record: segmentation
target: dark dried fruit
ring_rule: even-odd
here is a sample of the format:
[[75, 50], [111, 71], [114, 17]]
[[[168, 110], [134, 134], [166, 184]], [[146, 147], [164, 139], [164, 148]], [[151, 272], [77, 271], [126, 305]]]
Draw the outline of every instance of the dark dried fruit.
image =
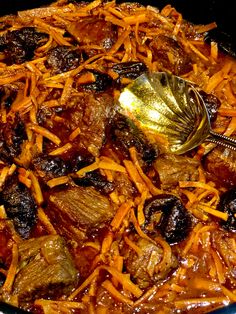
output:
[[0, 129], [0, 158], [4, 161], [9, 162], [9, 157], [12, 158], [16, 157], [20, 154], [21, 150], [21, 145], [23, 142], [27, 137], [25, 130], [23, 121], [16, 115], [14, 120], [12, 121], [8, 121], [8, 123], [2, 125]]
[[102, 175], [101, 175], [99, 171], [95, 170], [87, 173], [86, 174], [83, 178], [75, 178], [74, 180], [77, 185], [84, 186], [93, 186], [99, 191], [102, 193], [107, 194], [111, 193], [114, 189], [114, 184], [111, 182], [107, 181], [106, 177]]
[[94, 78], [94, 82], [85, 84], [81, 84], [77, 86], [78, 90], [85, 90], [89, 91], [100, 92], [104, 91], [110, 87], [111, 87], [112, 83], [112, 80], [110, 76], [104, 73], [103, 73], [96, 71], [90, 71], [92, 74]]
[[[168, 243], [172, 244], [177, 243], [185, 239], [188, 235], [190, 231], [191, 225], [191, 218], [189, 214], [181, 202], [176, 196], [169, 194], [162, 194], [151, 198], [145, 202], [144, 210], [146, 221], [146, 225], [151, 224], [153, 225], [153, 230], [159, 230]], [[157, 213], [161, 213], [161, 218], [156, 216]]]
[[147, 165], [151, 165], [153, 161], [157, 158], [158, 152], [154, 146], [150, 144], [145, 136], [129, 119], [124, 116], [120, 114], [117, 114], [111, 122], [111, 126], [109, 134], [113, 143], [115, 147], [119, 148], [121, 152], [123, 152], [125, 158], [129, 158], [129, 150], [133, 145], [137, 151], [141, 156], [143, 160]]
[[49, 180], [53, 178], [63, 176], [67, 174], [68, 170], [67, 166], [64, 160], [61, 158], [57, 156], [56, 157], [50, 156], [42, 155], [33, 160], [33, 163], [34, 167], [40, 176], [43, 177], [47, 180]]
[[49, 53], [47, 61], [50, 67], [52, 67], [53, 71], [55, 74], [65, 72], [74, 69], [79, 65], [82, 60], [82, 58], [81, 54], [74, 50], [66, 46], [59, 46], [49, 51]]
[[228, 218], [227, 221], [225, 221], [221, 222], [222, 227], [229, 231], [236, 232], [236, 216], [235, 218], [236, 210], [236, 188], [229, 190], [222, 194], [218, 206], [218, 210], [219, 210], [228, 214]]
[[0, 194], [0, 198], [2, 203], [5, 207], [6, 211], [8, 217], [13, 220], [14, 225], [18, 233], [24, 238], [28, 238], [30, 234], [31, 228], [35, 225], [36, 221], [36, 205], [30, 191], [26, 186], [19, 182], [16, 175], [12, 175], [6, 182], [3, 190]]
[[118, 74], [119, 74], [119, 76], [118, 83], [122, 77], [123, 78], [135, 79], [147, 70], [147, 68], [145, 64], [141, 62], [122, 62], [124, 63], [115, 64], [112, 68], [112, 70]]
[[33, 58], [35, 49], [43, 44], [48, 37], [48, 34], [37, 32], [34, 27], [24, 27], [19, 30], [9, 31], [6, 34], [4, 40], [4, 45], [3, 42], [1, 47], [4, 51], [6, 55], [8, 65], [9, 64], [20, 64]]
[[211, 123], [215, 121], [217, 117], [217, 113], [219, 108], [221, 104], [219, 99], [215, 96], [211, 94], [208, 94], [201, 90], [199, 92], [201, 96], [202, 97], [207, 109]]

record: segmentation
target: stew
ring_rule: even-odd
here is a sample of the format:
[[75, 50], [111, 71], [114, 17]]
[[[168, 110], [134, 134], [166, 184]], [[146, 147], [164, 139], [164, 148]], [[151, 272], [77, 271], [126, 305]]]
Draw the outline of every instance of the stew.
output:
[[122, 89], [144, 72], [164, 71], [183, 77], [197, 85], [208, 109], [213, 130], [228, 136], [234, 136], [236, 131], [236, 64], [234, 59], [222, 53], [215, 42], [205, 43], [206, 33], [217, 27], [214, 22], [204, 25], [195, 25], [185, 20], [170, 4], [161, 9], [136, 3], [121, 3], [97, 0], [90, 3], [60, 0], [49, 6], [20, 12], [0, 18], [0, 254], [0, 300], [34, 313], [187, 313], [205, 313], [236, 301], [236, 151], [206, 143], [181, 156], [170, 154], [166, 137], [138, 125], [122, 114], [117, 100]]

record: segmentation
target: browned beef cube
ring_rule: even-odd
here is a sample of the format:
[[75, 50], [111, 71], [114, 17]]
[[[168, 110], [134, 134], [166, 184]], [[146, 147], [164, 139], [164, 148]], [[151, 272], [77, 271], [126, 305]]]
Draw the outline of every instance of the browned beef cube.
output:
[[70, 221], [78, 227], [85, 230], [93, 228], [100, 227], [106, 222], [112, 219], [114, 215], [114, 209], [110, 202], [108, 198], [97, 191], [92, 187], [83, 187], [75, 186], [64, 190], [53, 192], [50, 197], [50, 206], [58, 213], [58, 217], [60, 216], [65, 218]]
[[15, 279], [13, 287], [13, 293], [18, 296], [20, 300], [25, 301], [45, 296], [59, 296], [68, 293], [73, 287], [76, 284], [78, 275], [73, 263], [69, 251], [67, 250], [65, 242], [63, 238], [57, 235], [50, 235], [37, 238], [33, 238], [22, 242], [19, 245], [19, 257], [18, 272]]

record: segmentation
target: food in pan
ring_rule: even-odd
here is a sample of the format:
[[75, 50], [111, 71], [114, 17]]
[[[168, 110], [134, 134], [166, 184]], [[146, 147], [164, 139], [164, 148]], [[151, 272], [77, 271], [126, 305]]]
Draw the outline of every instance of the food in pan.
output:
[[165, 72], [180, 76], [196, 84], [207, 106], [213, 130], [234, 137], [236, 126], [236, 61], [221, 53], [216, 43], [205, 44], [204, 39], [207, 32], [216, 27], [214, 22], [207, 25], [194, 25], [184, 19], [170, 4], [159, 10], [151, 6], [145, 7], [137, 3], [122, 3], [95, 1], [91, 3], [61, 0], [50, 6], [21, 12], [1, 18], [0, 23], [0, 219], [0, 300], [35, 313], [203, 313], [236, 301], [236, 184], [235, 151], [205, 143], [182, 155], [170, 154], [166, 137], [139, 125], [127, 116], [123, 115], [118, 102], [120, 92], [137, 77], [146, 72]]

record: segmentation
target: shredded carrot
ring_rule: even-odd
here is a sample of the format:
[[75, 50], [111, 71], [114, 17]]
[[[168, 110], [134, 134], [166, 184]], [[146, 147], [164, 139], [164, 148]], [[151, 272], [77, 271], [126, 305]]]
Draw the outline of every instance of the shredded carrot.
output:
[[114, 230], [120, 229], [119, 228], [124, 218], [128, 213], [133, 205], [134, 204], [130, 201], [127, 202], [122, 204], [118, 209], [113, 219], [110, 224]]
[[59, 145], [61, 142], [61, 140], [54, 134], [48, 130], [43, 127], [42, 127], [38, 125], [30, 124], [29, 123], [28, 128], [41, 135], [47, 138], [57, 145]]
[[104, 287], [113, 297], [119, 301], [132, 306], [134, 302], [130, 299], [121, 294], [113, 285], [110, 280], [107, 280], [102, 283], [102, 287]]
[[17, 244], [13, 243], [12, 248], [12, 258], [10, 266], [8, 270], [6, 279], [2, 288], [3, 291], [7, 293], [11, 293], [12, 288], [15, 277], [17, 271], [18, 255], [18, 249]]
[[48, 217], [45, 213], [43, 209], [40, 206], [38, 209], [38, 217], [41, 222], [41, 224], [42, 222], [44, 226], [45, 225], [47, 229], [50, 233], [51, 234], [57, 234], [56, 230], [55, 229], [51, 223]]
[[72, 148], [72, 145], [69, 143], [65, 144], [65, 145], [54, 150], [49, 153], [49, 155], [54, 156], [61, 155], [65, 153]]
[[62, 176], [60, 177], [54, 178], [48, 181], [47, 180], [47, 185], [51, 188], [52, 188], [56, 186], [65, 184], [69, 182], [69, 178], [66, 176]]
[[30, 179], [32, 183], [31, 189], [32, 188], [35, 199], [38, 205], [41, 205], [42, 204], [44, 199], [43, 200], [43, 196], [39, 182], [37, 178], [32, 171], [30, 171], [29, 176]]

